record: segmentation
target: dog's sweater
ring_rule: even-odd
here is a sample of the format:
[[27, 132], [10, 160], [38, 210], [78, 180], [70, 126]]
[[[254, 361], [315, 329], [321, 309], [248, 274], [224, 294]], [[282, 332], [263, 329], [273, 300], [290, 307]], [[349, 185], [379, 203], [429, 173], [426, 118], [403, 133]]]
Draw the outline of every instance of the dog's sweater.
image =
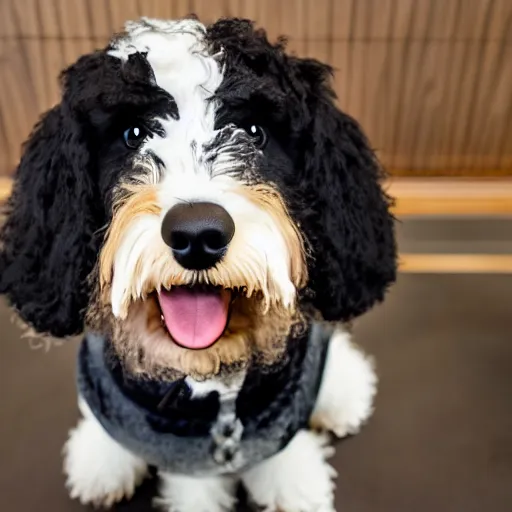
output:
[[330, 331], [314, 323], [307, 331], [295, 339], [289, 339], [285, 358], [273, 366], [253, 366], [248, 369], [239, 393], [220, 399], [217, 390], [194, 398], [186, 379], [168, 382], [138, 378], [125, 372], [110, 343], [103, 337], [88, 333], [79, 350], [78, 379], [79, 393], [103, 427], [115, 440], [148, 463], [166, 471], [200, 476], [236, 472], [262, 461], [282, 450], [298, 430], [307, 427], [319, 389], [326, 356]]

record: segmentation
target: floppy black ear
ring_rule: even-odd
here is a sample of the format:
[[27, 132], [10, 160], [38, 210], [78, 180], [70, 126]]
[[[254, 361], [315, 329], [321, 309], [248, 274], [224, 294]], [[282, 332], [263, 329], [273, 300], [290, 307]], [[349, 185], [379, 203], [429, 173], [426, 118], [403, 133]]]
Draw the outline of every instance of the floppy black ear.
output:
[[294, 63], [301, 84], [306, 84], [305, 107], [309, 114], [308, 126], [303, 131], [301, 146], [305, 148], [303, 166], [306, 200], [309, 213], [302, 223], [302, 227], [311, 245], [314, 257], [310, 265], [310, 289], [313, 293], [313, 305], [329, 321], [347, 321], [365, 312], [376, 302], [382, 300], [386, 290], [396, 277], [396, 250], [393, 225], [394, 220], [389, 210], [392, 202], [380, 187], [384, 173], [361, 129], [354, 119], [338, 110], [334, 103], [335, 95], [328, 84], [332, 69], [314, 60], [295, 58]]
[[47, 112], [34, 130], [24, 148], [24, 153], [16, 172], [13, 191], [7, 206], [7, 217], [0, 234], [0, 293], [5, 294], [22, 319], [30, 324], [36, 331], [60, 337], [75, 334], [82, 330], [84, 308], [87, 302], [88, 292], [86, 278], [93, 266], [96, 254], [91, 242], [95, 223], [92, 204], [94, 188], [89, 171], [89, 154], [84, 134], [67, 101], [63, 100], [62, 104]]

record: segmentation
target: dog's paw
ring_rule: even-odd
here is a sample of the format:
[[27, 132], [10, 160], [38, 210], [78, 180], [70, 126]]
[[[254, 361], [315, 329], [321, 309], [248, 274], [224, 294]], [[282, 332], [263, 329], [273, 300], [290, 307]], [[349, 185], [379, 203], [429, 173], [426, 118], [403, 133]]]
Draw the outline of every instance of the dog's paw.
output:
[[140, 473], [124, 480], [121, 487], [117, 481], [115, 485], [107, 482], [78, 481], [74, 482], [72, 478], [68, 477], [66, 484], [71, 498], [79, 500], [82, 505], [91, 505], [96, 508], [110, 508], [117, 503], [125, 499], [128, 500], [132, 497], [137, 487], [145, 478], [145, 473]]
[[91, 474], [85, 477], [71, 473], [67, 475], [66, 486], [72, 499], [77, 499], [84, 505], [91, 505], [96, 508], [110, 508], [115, 504], [125, 499], [130, 500], [136, 489], [148, 475], [145, 467], [135, 468], [131, 468], [122, 475], [111, 476], [101, 475], [96, 471], [97, 468], [91, 467]]
[[230, 512], [234, 510], [236, 502], [235, 495], [235, 482], [233, 478], [222, 476], [200, 478], [161, 472], [160, 477], [160, 497], [154, 499], [154, 503], [157, 507], [166, 512]]
[[326, 438], [309, 431], [300, 431], [282, 452], [245, 472], [242, 477], [245, 486], [250, 494], [253, 501], [259, 505], [264, 512], [335, 512], [334, 505], [334, 488], [333, 479], [336, 475], [335, 470], [329, 465], [325, 459], [333, 454], [333, 448], [328, 446]]
[[132, 498], [136, 488], [144, 479], [147, 475], [147, 465], [110, 438], [94, 418], [90, 417], [80, 421], [77, 427], [71, 431], [69, 438], [64, 448], [64, 472], [66, 476], [66, 484], [71, 498], [79, 500], [83, 504], [88, 504], [98, 507], [107, 508], [124, 499]]

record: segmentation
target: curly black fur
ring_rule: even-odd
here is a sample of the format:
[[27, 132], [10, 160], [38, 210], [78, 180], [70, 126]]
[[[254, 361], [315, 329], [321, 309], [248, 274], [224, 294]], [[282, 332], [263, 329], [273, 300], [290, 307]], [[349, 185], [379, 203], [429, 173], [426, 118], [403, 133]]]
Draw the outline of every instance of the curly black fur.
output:
[[377, 301], [381, 301], [387, 288], [396, 279], [396, 251], [392, 217], [389, 212], [391, 201], [382, 190], [380, 183], [383, 172], [362, 131], [355, 120], [335, 108], [332, 102], [333, 93], [325, 82], [320, 80], [330, 70], [314, 61], [295, 61], [304, 80], [310, 75], [311, 90], [309, 97], [311, 120], [298, 143], [304, 148], [303, 166], [304, 172], [302, 196], [309, 207], [301, 219], [301, 225], [314, 249], [315, 260], [310, 269], [310, 287], [314, 292], [313, 305], [321, 311], [326, 320], [349, 320], [365, 312]]
[[120, 135], [133, 116], [144, 116], [150, 121], [153, 113], [177, 116], [176, 105], [167, 93], [155, 86], [150, 67], [142, 56], [132, 58], [122, 69], [119, 60], [99, 51], [81, 58], [62, 74], [63, 101], [43, 116], [23, 148], [23, 156], [15, 174], [15, 186], [7, 205], [7, 219], [1, 230], [2, 248], [0, 254], [0, 293], [6, 295], [23, 320], [33, 326], [36, 331], [60, 337], [76, 334], [83, 330], [84, 311], [89, 301], [91, 290], [87, 278], [96, 261], [102, 237], [98, 231], [105, 227], [111, 213], [110, 206], [112, 191], [131, 157], [120, 142]]
[[[379, 186], [383, 172], [358, 124], [334, 106], [334, 94], [330, 85], [331, 68], [314, 60], [286, 56], [283, 40], [274, 45], [269, 43], [264, 32], [255, 30], [249, 20], [220, 20], [208, 28], [207, 39], [213, 51], [224, 48], [225, 78], [215, 96], [222, 106], [217, 119], [218, 129], [233, 121], [240, 126], [249, 121], [263, 125], [271, 133], [258, 178], [275, 184], [283, 195], [310, 248], [309, 272], [310, 277], [303, 304], [311, 303], [327, 320], [348, 320], [364, 312], [383, 297], [387, 288], [395, 279], [396, 253], [389, 199]], [[101, 242], [101, 231], [110, 221], [112, 192], [133, 157], [120, 142], [122, 131], [136, 118], [145, 122], [155, 134], [160, 129], [154, 115], [180, 118], [174, 98], [157, 86], [151, 69], [143, 53], [134, 54], [124, 63], [102, 51], [81, 58], [63, 74], [63, 101], [44, 116], [31, 135], [16, 173], [15, 187], [7, 208], [8, 217], [0, 235], [3, 245], [0, 252], [0, 293], [5, 294], [23, 318], [38, 331], [60, 336], [78, 333], [83, 327], [84, 310], [91, 296], [87, 278], [96, 262]]]
[[62, 336], [79, 332], [82, 324], [82, 310], [88, 301], [88, 291], [84, 281], [96, 258], [96, 251], [91, 245], [92, 235], [96, 225], [97, 212], [92, 202], [95, 186], [88, 171], [90, 156], [80, 125], [64, 104], [50, 111], [36, 128], [24, 150], [24, 154], [16, 174], [16, 184], [8, 205], [8, 217], [2, 231], [3, 247], [0, 260], [1, 283], [0, 292], [6, 294], [23, 319], [40, 331]]
[[255, 30], [252, 21], [235, 19], [221, 21], [210, 27], [209, 36], [215, 49], [224, 48], [226, 55], [226, 78], [217, 94], [225, 104], [225, 112], [236, 119], [237, 111], [250, 110], [238, 117], [258, 115], [258, 119], [272, 134], [294, 164], [284, 162], [276, 150], [261, 170], [263, 178], [275, 182], [284, 196], [312, 251], [309, 267], [310, 279], [306, 293], [306, 303], [310, 299], [326, 320], [347, 321], [365, 312], [377, 301], [382, 300], [386, 289], [396, 279], [396, 250], [392, 216], [389, 211], [391, 200], [383, 191], [380, 185], [384, 173], [358, 123], [335, 107], [335, 95], [330, 85], [332, 71], [330, 67], [315, 60], [286, 56], [284, 39], [272, 46], [263, 30]]

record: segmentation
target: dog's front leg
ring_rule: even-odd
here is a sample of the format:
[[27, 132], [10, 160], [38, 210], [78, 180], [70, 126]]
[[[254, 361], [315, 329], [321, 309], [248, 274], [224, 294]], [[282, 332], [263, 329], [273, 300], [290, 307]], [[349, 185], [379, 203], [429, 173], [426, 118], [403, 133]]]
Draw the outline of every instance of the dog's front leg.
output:
[[372, 359], [367, 356], [356, 346], [352, 342], [348, 333], [341, 329], [337, 329], [329, 342], [328, 353], [319, 394], [310, 422], [312, 427], [316, 429], [330, 431], [340, 438], [352, 434], [356, 434], [369, 418], [373, 411], [373, 402], [377, 386], [377, 378], [374, 368]]
[[72, 430], [64, 448], [64, 469], [67, 479], [66, 484], [72, 498], [78, 499], [81, 503], [104, 507], [109, 507], [125, 498], [131, 498], [136, 488], [142, 481], [147, 474], [147, 466], [145, 462], [131, 453], [111, 438], [96, 419], [85, 402], [80, 399], [79, 406], [83, 416], [76, 428]]
[[159, 472], [161, 482], [160, 489], [160, 497], [155, 500], [155, 504], [166, 512], [230, 512], [234, 510], [235, 502], [236, 480], [230, 477], [219, 476], [207, 477], [193, 477], [170, 473]]
[[248, 470], [242, 476], [242, 480], [249, 493], [252, 500], [267, 512], [335, 512], [334, 505], [334, 484], [332, 480], [336, 475], [335, 471], [325, 460], [335, 451], [329, 445], [326, 437], [310, 431], [303, 430], [298, 432], [285, 449], [276, 455]]

